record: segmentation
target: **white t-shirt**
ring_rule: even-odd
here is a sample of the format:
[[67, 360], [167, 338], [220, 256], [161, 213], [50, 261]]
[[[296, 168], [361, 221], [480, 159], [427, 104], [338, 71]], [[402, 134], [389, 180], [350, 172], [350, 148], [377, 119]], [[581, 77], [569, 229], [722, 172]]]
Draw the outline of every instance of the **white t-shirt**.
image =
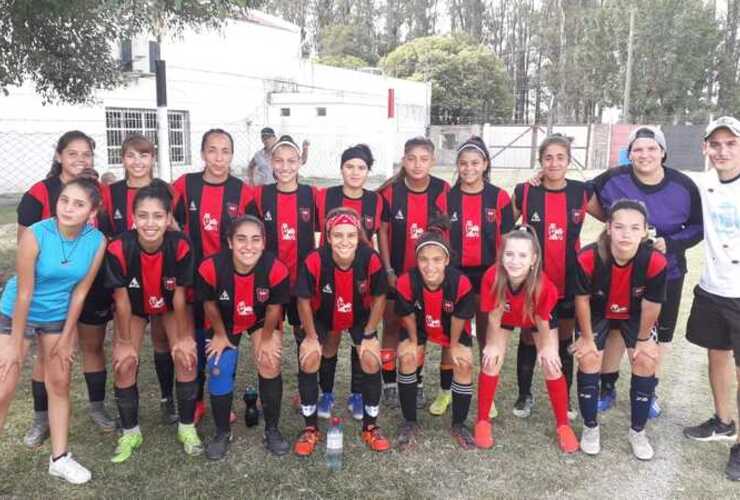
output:
[[725, 182], [720, 181], [715, 171], [706, 173], [699, 187], [702, 203], [704, 234], [704, 249], [705, 253], [704, 266], [699, 285], [704, 290], [715, 295], [730, 298], [740, 298], [740, 176]]

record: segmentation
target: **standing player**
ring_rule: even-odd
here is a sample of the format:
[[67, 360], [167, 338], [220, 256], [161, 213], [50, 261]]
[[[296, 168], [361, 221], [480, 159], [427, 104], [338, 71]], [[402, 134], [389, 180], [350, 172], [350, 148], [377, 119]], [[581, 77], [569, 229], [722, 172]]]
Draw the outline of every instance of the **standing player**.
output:
[[[430, 172], [434, 162], [434, 145], [428, 138], [416, 137], [406, 141], [400, 169], [396, 175], [384, 183], [378, 190], [383, 199], [384, 206], [379, 241], [380, 254], [387, 273], [390, 287], [387, 306], [384, 314], [382, 342], [383, 380], [384, 384], [383, 395], [384, 402], [389, 405], [398, 405], [398, 391], [395, 356], [398, 349], [400, 320], [394, 312], [395, 286], [399, 275], [409, 270], [416, 265], [415, 249], [417, 241], [425, 231], [430, 220], [437, 214], [438, 210], [435, 203], [439, 196], [449, 190], [449, 185], [444, 180], [431, 176]], [[422, 380], [423, 360], [419, 360], [417, 377], [419, 388], [417, 392], [417, 407], [422, 408], [425, 403]]]
[[656, 327], [662, 304], [666, 297], [667, 262], [663, 254], [646, 243], [649, 216], [643, 204], [633, 200], [619, 200], [610, 207], [606, 228], [596, 242], [584, 248], [577, 256], [577, 279], [575, 303], [580, 338], [572, 345], [572, 350], [578, 361], [578, 390], [579, 404], [584, 425], [580, 443], [584, 452], [593, 456], [600, 452], [600, 434], [597, 417], [600, 372], [607, 336], [611, 334], [621, 335], [628, 350], [632, 369], [630, 397], [631, 403], [631, 426], [628, 437], [635, 457], [641, 460], [651, 460], [654, 453], [646, 434], [645, 428], [656, 382], [655, 371], [659, 354]]
[[287, 267], [269, 253], [264, 252], [266, 235], [263, 223], [254, 216], [244, 215], [233, 221], [229, 236], [229, 247], [203, 261], [199, 266], [197, 279], [199, 299], [203, 301], [206, 315], [210, 399], [216, 428], [216, 435], [206, 448], [207, 457], [214, 460], [223, 458], [227, 453], [231, 439], [230, 416], [233, 399], [234, 380], [238, 365], [239, 345], [245, 332], [252, 339], [252, 352], [258, 372], [259, 390], [265, 421], [264, 444], [268, 451], [279, 456], [285, 455], [291, 448], [278, 429], [283, 388], [281, 372], [282, 332], [278, 327], [283, 315], [282, 307], [289, 302], [289, 275]]
[[358, 353], [363, 373], [362, 381], [363, 411], [362, 439], [371, 450], [382, 452], [390, 449], [390, 444], [376, 424], [381, 393], [380, 358], [380, 347], [377, 337], [377, 328], [384, 311], [387, 279], [379, 256], [369, 244], [357, 213], [351, 208], [338, 207], [328, 213], [326, 223], [326, 244], [311, 253], [302, 261], [296, 291], [303, 332], [297, 339], [299, 346], [299, 387], [301, 399], [301, 410], [307, 425], [294, 446], [295, 453], [300, 456], [310, 456], [320, 438], [317, 422], [318, 385], [316, 375], [321, 359], [335, 359], [339, 341], [329, 340], [348, 332]]
[[535, 231], [528, 226], [520, 226], [504, 236], [497, 263], [487, 270], [482, 279], [480, 310], [489, 314], [487, 336], [479, 378], [478, 397], [478, 415], [475, 430], [475, 442], [478, 447], [488, 449], [494, 445], [491, 422], [488, 417], [495, 395], [508, 343], [514, 328], [519, 327], [522, 331], [533, 335], [555, 419], [558, 444], [563, 452], [572, 453], [578, 450], [578, 441], [570, 426], [567, 413], [568, 405], [567, 385], [562, 372], [562, 363], [558, 354], [557, 320], [551, 315], [558, 301], [558, 290], [542, 269], [543, 256]]
[[[559, 355], [569, 391], [573, 381], [573, 358], [569, 351], [574, 329], [574, 303], [575, 273], [567, 271], [574, 269], [577, 253], [580, 249], [580, 232], [593, 194], [587, 183], [565, 178], [571, 159], [571, 139], [559, 134], [553, 134], [545, 139], [539, 147], [539, 161], [542, 168], [542, 181], [537, 187], [527, 183], [517, 184], [514, 193], [514, 218], [522, 217], [522, 222], [535, 230], [543, 253], [542, 266], [544, 272], [557, 288], [559, 300], [553, 312], [558, 325]], [[534, 402], [531, 390], [533, 376], [537, 355], [534, 339], [531, 333], [523, 333], [520, 338], [517, 354], [517, 378], [519, 394], [513, 410], [514, 415], [526, 419], [531, 413]], [[575, 413], [569, 410], [569, 415], [575, 419]]]
[[[733, 403], [730, 397], [733, 379], [740, 379], [740, 282], [737, 278], [740, 274], [740, 121], [731, 117], [721, 117], [709, 124], [705, 132], [704, 152], [717, 175], [711, 174], [700, 186], [702, 201], [704, 229], [704, 267], [699, 284], [694, 288], [694, 298], [687, 326], [687, 340], [708, 350], [708, 369], [715, 410], [714, 415], [704, 423], [684, 429], [684, 435], [692, 440], [707, 441], [723, 439], [737, 440], [736, 424], [732, 419]], [[729, 480], [740, 480], [740, 442], [732, 446], [725, 472]], [[731, 350], [734, 354], [735, 371], [732, 367]], [[740, 402], [740, 391], [736, 400]]]
[[[476, 317], [475, 322], [481, 356], [485, 345], [488, 315], [479, 311], [481, 278], [485, 271], [495, 263], [502, 236], [511, 230], [513, 223], [513, 217], [511, 201], [506, 191], [490, 183], [490, 155], [481, 137], [473, 136], [457, 149], [457, 161], [458, 179], [450, 191], [441, 195], [436, 202], [441, 211], [447, 214], [450, 220], [450, 241], [455, 262], [459, 268], [471, 282], [475, 296]], [[443, 357], [440, 372], [442, 390], [428, 410], [434, 415], [443, 415], [452, 399], [450, 389], [453, 376], [454, 361]], [[450, 354], [446, 349], [443, 353]]]
[[[234, 152], [233, 138], [227, 131], [220, 129], [210, 129], [204, 133], [201, 144], [201, 157], [205, 164], [204, 171], [182, 175], [172, 186], [176, 194], [175, 219], [191, 241], [194, 262], [198, 263], [204, 258], [219, 252], [226, 247], [228, 230], [232, 220], [244, 214], [253, 200], [250, 188], [240, 180], [232, 175], [230, 170]], [[205, 334], [202, 304], [195, 302], [194, 307], [196, 342], [198, 346], [198, 393], [195, 419], [196, 425], [206, 412], [203, 401], [206, 359], [205, 350]]]
[[[325, 231], [325, 215], [335, 208], [340, 207], [352, 208], [359, 214], [362, 227], [369, 242], [373, 244], [375, 236], [380, 228], [383, 203], [379, 193], [363, 189], [374, 161], [370, 148], [362, 143], [347, 149], [342, 153], [340, 169], [343, 181], [342, 185], [331, 187], [317, 192], [317, 218], [322, 238]], [[334, 402], [333, 386], [337, 359], [335, 355], [331, 358], [322, 358], [319, 374], [319, 381], [322, 393], [318, 406], [318, 417], [326, 418], [330, 417]], [[362, 382], [362, 368], [354, 343], [351, 347], [351, 393], [347, 401], [348, 409], [356, 420], [363, 419]]]
[[175, 362], [177, 399], [179, 410], [178, 438], [188, 456], [202, 453], [202, 446], [193, 422], [197, 389], [196, 376], [196, 355], [191, 310], [187, 303], [186, 288], [193, 285], [193, 256], [187, 238], [180, 231], [168, 231], [172, 217], [171, 196], [168, 184], [157, 180], [138, 190], [132, 202], [135, 229], [122, 233], [109, 244], [106, 253], [107, 287], [114, 290], [116, 325], [113, 359], [116, 398], [123, 431], [111, 461], [116, 464], [126, 461], [143, 442], [138, 420], [139, 394], [137, 383], [138, 361], [147, 321], [152, 317], [161, 316], [164, 329], [171, 345]]

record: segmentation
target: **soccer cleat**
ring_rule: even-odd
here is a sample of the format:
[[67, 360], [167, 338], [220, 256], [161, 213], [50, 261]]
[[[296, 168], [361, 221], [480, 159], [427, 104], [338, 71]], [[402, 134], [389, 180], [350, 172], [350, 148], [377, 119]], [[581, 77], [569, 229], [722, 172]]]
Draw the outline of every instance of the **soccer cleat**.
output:
[[715, 415], [699, 425], [684, 428], [683, 433], [687, 438], [699, 441], [707, 441], [730, 440], [735, 441], [737, 437], [736, 424], [732, 421], [728, 424], [722, 423], [718, 416]]
[[725, 470], [726, 476], [729, 480], [736, 481], [740, 480], [740, 444], [736, 444], [732, 446], [730, 452], [730, 456], [727, 464]]
[[194, 425], [185, 426], [180, 423], [178, 430], [177, 437], [179, 442], [182, 443], [185, 453], [190, 456], [197, 456], [203, 453], [203, 446]]
[[460, 447], [465, 450], [476, 449], [476, 444], [473, 436], [468, 428], [461, 424], [453, 424], [450, 431], [452, 436]]
[[89, 403], [88, 413], [92, 421], [97, 425], [99, 429], [105, 432], [111, 432], [115, 430], [117, 426], [116, 424], [116, 420], [107, 413], [102, 401], [96, 402]]
[[662, 414], [662, 410], [657, 400], [658, 398], [655, 394], [651, 401], [648, 417], [650, 419], [654, 419], [658, 417]]
[[179, 422], [179, 417], [177, 413], [176, 408], [175, 402], [173, 398], [164, 398], [160, 400], [160, 410], [161, 420], [162, 424], [166, 425], [170, 425]]
[[91, 479], [91, 472], [76, 461], [69, 452], [67, 454], [55, 461], [50, 456], [48, 471], [50, 475], [61, 478], [72, 484], [83, 484], [87, 482]]
[[600, 451], [600, 428], [598, 425], [594, 427], [590, 427], [584, 426], [581, 437], [580, 444], [580, 448], [585, 454], [592, 455], [597, 455]]
[[610, 390], [602, 390], [599, 396], [597, 407], [598, 412], [605, 412], [612, 408], [616, 403], [617, 396], [616, 389], [614, 388]]
[[489, 420], [478, 420], [475, 425], [474, 430], [474, 442], [477, 447], [483, 449], [491, 449], [494, 445], [494, 441], [492, 433], [492, 426]]
[[43, 412], [43, 417], [35, 416], [31, 426], [24, 436], [23, 441], [25, 446], [32, 449], [41, 446], [50, 435], [47, 413]]
[[568, 425], [561, 425], [556, 429], [558, 444], [561, 450], [565, 453], [574, 453], [578, 451], [579, 447], [579, 442], [572, 428]]
[[391, 447], [390, 441], [384, 436], [379, 426], [372, 426], [362, 432], [362, 440], [372, 451], [383, 452], [389, 450]]
[[232, 432], [227, 433], [223, 432], [221, 433], [217, 433], [215, 437], [207, 444], [205, 451], [206, 457], [211, 460], [220, 460], [224, 458], [230, 447], [230, 444], [232, 440]]
[[489, 411], [489, 420], [491, 420], [497, 417], [498, 415], [497, 407], [496, 406], [495, 402], [496, 401], [492, 402], [491, 407]]
[[415, 446], [417, 441], [418, 425], [416, 422], [405, 421], [399, 430], [396, 440], [396, 447], [402, 451], [411, 449]]
[[364, 409], [362, 394], [358, 393], [352, 393], [348, 396], [347, 405], [348, 411], [352, 414], [352, 418], [356, 420], [362, 420], [363, 416], [363, 407]]
[[196, 401], [195, 411], [194, 413], [193, 422], [196, 426], [200, 424], [206, 413], [206, 407], [204, 401], [200, 400], [201, 401]]
[[438, 393], [435, 399], [432, 403], [429, 408], [429, 412], [433, 415], [440, 416], [445, 414], [449, 405], [451, 404], [452, 398], [450, 390], [443, 390]]
[[290, 444], [285, 440], [280, 431], [276, 428], [266, 428], [264, 435], [263, 444], [268, 451], [274, 455], [279, 456], [284, 456], [290, 451]]
[[519, 396], [517, 400], [514, 405], [513, 412], [514, 415], [520, 418], [528, 418], [531, 414], [534, 403], [534, 397], [531, 395], [524, 396]]
[[132, 456], [133, 452], [141, 446], [143, 442], [143, 437], [141, 432], [124, 432], [119, 438], [113, 457], [111, 458], [111, 462], [116, 464], [125, 462], [127, 460]]
[[383, 404], [391, 408], [398, 408], [400, 404], [398, 394], [398, 388], [397, 384], [391, 384], [383, 386]]
[[328, 393], [322, 393], [319, 399], [317, 407], [317, 413], [318, 417], [323, 418], [330, 418], [331, 416], [335, 401], [334, 393], [330, 392]]
[[638, 432], [630, 428], [628, 438], [632, 448], [633, 454], [640, 460], [648, 461], [652, 459], [654, 455], [654, 451], [647, 437], [646, 432], [644, 429]]
[[424, 387], [422, 385], [418, 385], [417, 387], [416, 402], [416, 408], [418, 409], [422, 409], [424, 408], [426, 403], [426, 399], [424, 391]]
[[578, 412], [572, 408], [572, 407], [569, 401], [567, 416], [570, 422], [572, 422], [576, 420], [578, 416]]
[[305, 428], [297, 440], [294, 445], [294, 451], [296, 455], [304, 457], [310, 456], [313, 452], [318, 442], [320, 441], [321, 437], [319, 430], [314, 427], [310, 426]]

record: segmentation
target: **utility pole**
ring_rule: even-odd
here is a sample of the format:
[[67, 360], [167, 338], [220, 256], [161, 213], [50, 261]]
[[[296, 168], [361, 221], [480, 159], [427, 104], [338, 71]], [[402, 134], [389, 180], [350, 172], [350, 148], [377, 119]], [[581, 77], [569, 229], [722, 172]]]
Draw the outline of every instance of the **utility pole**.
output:
[[633, 53], [634, 24], [635, 18], [635, 9], [633, 6], [630, 10], [630, 16], [628, 42], [627, 61], [624, 95], [623, 104], [623, 120], [626, 124], [631, 122], [630, 111], [630, 99], [632, 79]]

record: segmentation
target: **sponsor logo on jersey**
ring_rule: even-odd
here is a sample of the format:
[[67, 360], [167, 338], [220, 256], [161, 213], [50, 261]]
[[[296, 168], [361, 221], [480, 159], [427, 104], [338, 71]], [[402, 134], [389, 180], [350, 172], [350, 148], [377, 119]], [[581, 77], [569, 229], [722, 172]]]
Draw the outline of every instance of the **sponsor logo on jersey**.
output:
[[197, 207], [194, 202], [195, 201], [191, 201], [189, 207], [189, 211], [197, 211]]
[[341, 296], [339, 298], [338, 296], [336, 303], [337, 311], [341, 313], [351, 313], [352, 311], [352, 303], [350, 302], [345, 302]]
[[130, 288], [140, 288], [140, 285], [136, 278], [132, 278], [128, 286]]
[[394, 218], [397, 220], [404, 220], [405, 218], [401, 209], [399, 209], [396, 214]]
[[415, 240], [421, 237], [424, 232], [423, 228], [419, 227], [417, 223], [413, 223], [410, 228], [409, 231], [409, 235], [410, 239]]
[[613, 304], [615, 303], [611, 304], [609, 308], [610, 312], [617, 314], [623, 314], [628, 312], [628, 308], [625, 306], [621, 306], [618, 304]]
[[332, 294], [333, 292], [331, 285], [328, 283], [326, 283], [322, 290], [323, 293]]
[[151, 309], [160, 309], [164, 308], [165, 304], [165, 301], [163, 297], [160, 297], [150, 296], [148, 302]]
[[431, 314], [427, 314], [425, 317], [425, 323], [428, 328], [439, 328], [441, 327], [441, 323], [440, 319], [435, 319]]
[[550, 223], [548, 227], [548, 240], [553, 241], [559, 241], [564, 239], [564, 232], [563, 228], [558, 227], [556, 223]]
[[266, 288], [257, 288], [256, 291], [256, 296], [258, 301], [263, 303], [267, 301], [269, 298], [270, 294], [270, 290]]
[[571, 211], [571, 219], [572, 223], [577, 225], [582, 223], [584, 219], [584, 211], [580, 209], [574, 209], [572, 210]]
[[270, 210], [266, 211], [263, 218], [264, 218], [264, 221], [271, 221], [273, 220]]
[[450, 314], [454, 311], [454, 304], [452, 301], [446, 300], [443, 304], [443, 309], [445, 313]]
[[311, 219], [311, 210], [308, 208], [299, 208], [299, 212], [301, 217], [304, 222], [309, 222]]
[[281, 225], [281, 232], [282, 240], [289, 241], [296, 240], [296, 232], [295, 228], [291, 228], [286, 222]]
[[226, 203], [226, 206], [227, 212], [230, 218], [234, 218], [237, 217], [238, 213], [238, 206], [234, 203]]
[[204, 231], [214, 232], [218, 231], [219, 223], [218, 219], [212, 217], [210, 213], [206, 212], [203, 216], [202, 221], [202, 226]]
[[480, 238], [480, 226], [476, 225], [472, 220], [467, 220], [465, 226], [465, 234], [467, 238]]
[[541, 222], [541, 220], [540, 216], [537, 211], [535, 211], [530, 218], [530, 222]]
[[223, 290], [219, 298], [220, 301], [229, 301], [230, 299], [230, 297], [226, 290]]
[[507, 301], [504, 305], [504, 312], [506, 313], [510, 313], [512, 309], [511, 304], [511, 303]]
[[163, 280], [163, 285], [165, 289], [166, 290], [171, 291], [175, 289], [176, 285], [176, 279], [173, 277], [164, 277]]
[[119, 220], [123, 219], [123, 217], [119, 209], [116, 209], [113, 216], [114, 219]]
[[253, 308], [245, 303], [244, 301], [240, 301], [237, 305], [237, 313], [241, 316], [248, 316], [253, 314]]
[[489, 223], [495, 223], [496, 221], [496, 210], [494, 209], [486, 209], [486, 218]]

